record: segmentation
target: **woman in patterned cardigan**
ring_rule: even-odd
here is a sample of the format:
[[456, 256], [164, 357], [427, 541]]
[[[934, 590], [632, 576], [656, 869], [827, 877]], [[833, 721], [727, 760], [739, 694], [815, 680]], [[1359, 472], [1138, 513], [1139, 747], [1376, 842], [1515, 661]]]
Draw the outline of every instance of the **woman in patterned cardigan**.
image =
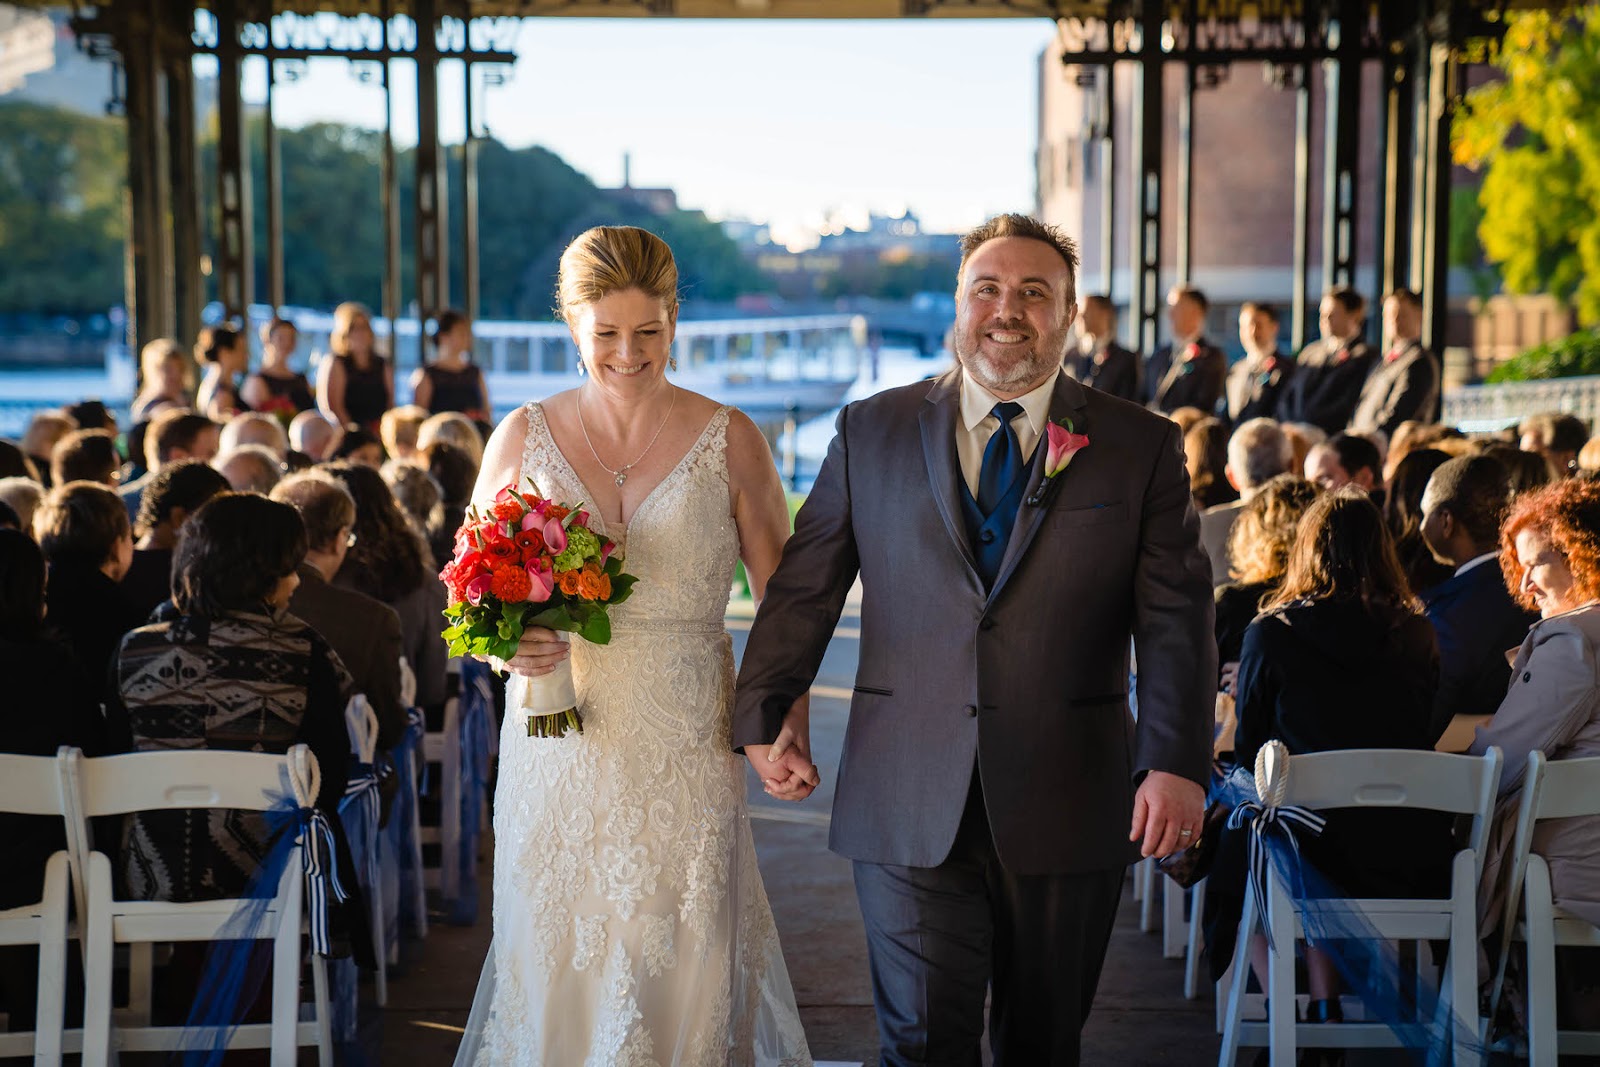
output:
[[[284, 610], [298, 582], [297, 569], [307, 550], [304, 527], [296, 509], [254, 494], [223, 493], [203, 505], [186, 523], [174, 560], [173, 600], [158, 621], [131, 631], [122, 642], [115, 675], [119, 698], [108, 709], [109, 724], [128, 751], [207, 749], [283, 753], [296, 743], [306, 743], [319, 762], [322, 783], [316, 805], [332, 816], [346, 786], [350, 748], [344, 716], [350, 676], [321, 635]], [[129, 898], [179, 902], [239, 896], [268, 848], [268, 832], [261, 814], [224, 810], [176, 810], [134, 814], [126, 820], [122, 837], [122, 886]]]

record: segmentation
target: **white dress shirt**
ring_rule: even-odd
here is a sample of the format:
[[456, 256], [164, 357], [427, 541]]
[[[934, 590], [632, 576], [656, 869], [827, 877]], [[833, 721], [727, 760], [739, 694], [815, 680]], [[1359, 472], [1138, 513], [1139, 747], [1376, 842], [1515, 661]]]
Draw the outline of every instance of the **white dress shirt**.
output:
[[1491, 560], [1497, 559], [1499, 555], [1499, 551], [1492, 551], [1475, 557], [1460, 566], [1454, 571], [1454, 576], [1459, 576], [1468, 572], [1478, 566]]
[[[999, 427], [999, 420], [992, 415], [992, 408], [1001, 400], [964, 372], [961, 376], [960, 417], [956, 432], [957, 451], [963, 478], [969, 493], [976, 495], [984, 452], [992, 435]], [[1014, 401], [1023, 407], [1023, 413], [1011, 421], [1022, 450], [1024, 462], [1030, 460], [1037, 443], [1044, 434], [1057, 375], [1052, 375], [1043, 383]]]

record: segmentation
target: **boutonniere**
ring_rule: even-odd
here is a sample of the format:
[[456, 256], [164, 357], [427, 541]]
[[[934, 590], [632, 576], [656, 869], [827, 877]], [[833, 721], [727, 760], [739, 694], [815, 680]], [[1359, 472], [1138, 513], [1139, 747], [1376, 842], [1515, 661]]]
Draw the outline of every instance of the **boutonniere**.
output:
[[1046, 451], [1043, 477], [1039, 486], [1026, 503], [1035, 506], [1042, 504], [1046, 491], [1060, 473], [1065, 470], [1076, 453], [1091, 443], [1088, 436], [1076, 432], [1073, 420], [1069, 416], [1063, 425], [1051, 419], [1046, 426]]
[[1341, 364], [1345, 362], [1349, 359], [1351, 354], [1348, 347], [1341, 346], [1336, 352], [1334, 360], [1335, 365]]
[[1184, 353], [1184, 358], [1185, 362], [1191, 361], [1197, 358], [1201, 353], [1201, 347], [1198, 342], [1191, 342], [1186, 347]]
[[1270, 356], [1259, 365], [1256, 376], [1256, 380], [1259, 386], [1276, 385], [1282, 376], [1279, 367], [1279, 361], [1276, 356]]

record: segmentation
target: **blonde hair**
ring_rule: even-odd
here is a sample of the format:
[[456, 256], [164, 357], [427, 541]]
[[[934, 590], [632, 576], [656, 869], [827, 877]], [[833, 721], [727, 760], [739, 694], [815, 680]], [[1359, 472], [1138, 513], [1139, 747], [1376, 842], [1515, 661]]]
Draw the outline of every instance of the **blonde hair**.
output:
[[417, 450], [422, 453], [433, 443], [442, 441], [457, 447], [469, 455], [475, 467], [481, 465], [484, 445], [483, 439], [475, 424], [465, 416], [456, 412], [443, 412], [427, 418], [418, 429], [416, 443]]
[[380, 421], [380, 433], [386, 452], [391, 456], [397, 456], [406, 450], [416, 451], [420, 427], [430, 417], [427, 409], [413, 404], [392, 408], [384, 413]]
[[1238, 513], [1228, 539], [1228, 550], [1231, 577], [1244, 584], [1256, 584], [1275, 581], [1284, 575], [1302, 516], [1319, 494], [1314, 484], [1294, 474], [1282, 474], [1268, 480], [1243, 506]]
[[[329, 351], [336, 356], [349, 356], [347, 344], [348, 335], [358, 317], [366, 321], [369, 329], [372, 330], [372, 314], [366, 306], [358, 302], [345, 302], [336, 307], [333, 314], [334, 322], [329, 334], [328, 345]], [[370, 354], [377, 355], [374, 336], [374, 346]]]
[[601, 226], [589, 229], [574, 239], [563, 252], [560, 261], [556, 312], [569, 323], [576, 307], [592, 304], [614, 293], [636, 289], [662, 302], [670, 312], [678, 306], [678, 272], [671, 250], [661, 238], [642, 228]]

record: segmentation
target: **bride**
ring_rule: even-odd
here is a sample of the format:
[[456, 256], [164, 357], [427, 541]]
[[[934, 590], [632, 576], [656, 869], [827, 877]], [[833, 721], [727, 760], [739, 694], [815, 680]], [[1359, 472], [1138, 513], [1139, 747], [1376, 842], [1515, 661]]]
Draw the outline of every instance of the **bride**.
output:
[[[595, 530], [617, 542], [638, 582], [629, 601], [613, 609], [611, 644], [566, 643], [548, 630], [530, 630], [512, 661], [494, 812], [493, 942], [456, 1065], [478, 1067], [810, 1067], [810, 1058], [756, 861], [746, 808], [744, 761], [730, 749], [731, 641], [722, 624], [735, 561], [742, 558], [757, 597], [777, 564], [790, 524], [781, 485], [763, 435], [746, 416], [667, 381], [677, 312], [677, 270], [666, 243], [642, 229], [598, 227], [577, 237], [560, 258], [559, 304], [581, 354], [582, 385], [508, 415], [491, 436], [473, 498], [482, 505], [505, 485], [532, 480], [541, 496], [590, 510]], [[585, 730], [559, 738], [528, 738], [518, 702], [528, 678], [547, 673], [569, 654]], [[792, 748], [810, 762], [807, 711], [802, 701], [773, 749]], [[782, 797], [815, 784], [814, 765], [810, 782], [768, 781]]]

